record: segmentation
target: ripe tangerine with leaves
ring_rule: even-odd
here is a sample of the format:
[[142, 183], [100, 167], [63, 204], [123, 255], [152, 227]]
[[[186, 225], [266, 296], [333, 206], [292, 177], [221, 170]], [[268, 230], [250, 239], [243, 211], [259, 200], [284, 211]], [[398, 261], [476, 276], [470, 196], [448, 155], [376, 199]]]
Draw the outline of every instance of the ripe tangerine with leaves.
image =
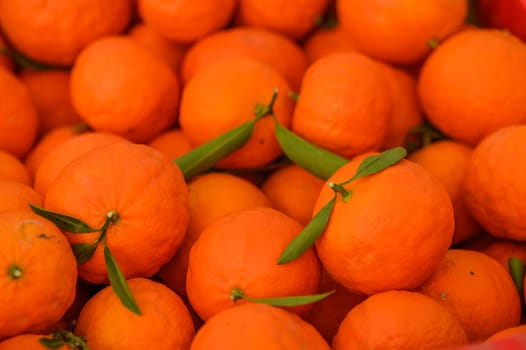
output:
[[[299, 223], [275, 209], [262, 207], [238, 211], [222, 217], [204, 229], [190, 251], [187, 275], [187, 292], [190, 303], [201, 318], [205, 321], [219, 312], [247, 302], [245, 297], [254, 298], [284, 297], [310, 295], [318, 292], [321, 278], [321, 266], [313, 248], [310, 249], [298, 259], [286, 265], [280, 265], [276, 263], [281, 252], [302, 228]], [[311, 305], [302, 305], [289, 309], [304, 316], [308, 311]]]
[[[181, 99], [179, 121], [182, 132], [189, 138], [193, 146], [199, 146], [247, 122], [254, 120], [259, 113], [271, 100], [276, 88], [279, 92], [273, 106], [273, 112], [280, 123], [286, 127], [290, 125], [294, 102], [287, 94], [290, 89], [286, 80], [275, 70], [266, 64], [247, 57], [234, 57], [227, 60], [221, 60], [210, 65], [201, 71], [185, 85]], [[274, 122], [270, 116], [265, 116], [256, 123], [249, 139], [244, 145], [217, 163], [217, 168], [251, 168], [263, 166], [278, 158], [282, 153], [274, 133]]]
[[[186, 184], [178, 167], [160, 152], [148, 146], [122, 141], [98, 148], [84, 155], [66, 166], [51, 185], [45, 196], [44, 205], [46, 210], [76, 218], [91, 228], [99, 231], [79, 233], [65, 232], [68, 239], [83, 261], [79, 268], [80, 277], [92, 283], [108, 283], [108, 275], [105, 262], [104, 243], [112, 253], [126, 278], [151, 276], [172, 257], [183, 240], [188, 222], [188, 196]], [[109, 223], [105, 231], [100, 229]]]
[[328, 184], [337, 184], [341, 194], [336, 194], [328, 185], [322, 188], [314, 209], [314, 213], [318, 212], [333, 199], [334, 203], [327, 225], [319, 238], [315, 243], [317, 252], [323, 265], [335, 280], [350, 290], [370, 295], [379, 292], [392, 289], [410, 289], [418, 287], [431, 274], [441, 261], [451, 243], [454, 227], [453, 208], [447, 192], [441, 183], [420, 165], [405, 159], [377, 173], [348, 182], [355, 174], [361, 163], [370, 154], [365, 154], [355, 158], [337, 170], [328, 180]]

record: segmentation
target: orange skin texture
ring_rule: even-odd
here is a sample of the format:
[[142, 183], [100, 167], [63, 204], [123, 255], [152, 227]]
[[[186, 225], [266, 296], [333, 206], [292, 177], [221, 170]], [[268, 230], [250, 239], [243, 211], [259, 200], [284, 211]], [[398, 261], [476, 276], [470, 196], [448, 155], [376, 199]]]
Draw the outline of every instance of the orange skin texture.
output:
[[[12, 60], [8, 55], [4, 54], [0, 54], [0, 67], [1, 67], [9, 71], [13, 71], [14, 67], [14, 64]], [[0, 48], [6, 48], [6, 43], [4, 38], [2, 34], [0, 32]]]
[[[298, 90], [304, 73], [307, 68], [308, 64], [305, 54], [293, 40], [283, 35], [263, 28], [240, 26], [216, 32], [198, 41], [187, 51], [182, 64], [181, 77], [185, 84], [201, 70], [206, 68], [210, 63], [238, 56], [246, 56], [270, 65], [287, 80], [292, 89]], [[286, 94], [288, 91], [281, 92]]]
[[[74, 299], [77, 276], [77, 266], [75, 258], [66, 238], [52, 223], [24, 209], [23, 211], [7, 211], [0, 213], [0, 230], [2, 241], [0, 252], [0, 270], [5, 272], [0, 277], [0, 296], [3, 301], [0, 305], [0, 340], [26, 332], [41, 332], [58, 321], [72, 303]], [[17, 266], [21, 271], [21, 277], [12, 279], [8, 271], [12, 266]]]
[[143, 0], [137, 0], [139, 15], [146, 24], [149, 25], [165, 37], [183, 43], [190, 43], [208, 35], [227, 26], [233, 15], [236, 8], [237, 0], [193, 0], [171, 1]]
[[273, 207], [277, 209], [306, 226], [312, 217], [312, 212], [319, 193], [324, 183], [324, 181], [316, 177], [296, 164], [292, 164], [276, 170], [267, 177], [261, 186], [262, 191], [267, 195], [271, 202]]
[[37, 137], [38, 123], [38, 115], [28, 92], [26, 88], [14, 74], [4, 69], [0, 69], [0, 94], [2, 102], [0, 105], [0, 150], [8, 151], [21, 160], [30, 150]]
[[[187, 83], [182, 94], [179, 121], [181, 129], [190, 140], [194, 147], [202, 144], [238, 126], [255, 118], [254, 108], [259, 104], [265, 105], [269, 103], [275, 88], [279, 91], [274, 107], [275, 116], [284, 127], [289, 127], [293, 109], [293, 100], [286, 95], [290, 88], [285, 79], [272, 68], [265, 64], [246, 57], [233, 57], [230, 59], [217, 62], [204, 69]], [[257, 122], [250, 138], [243, 146], [216, 164], [220, 168], [252, 168], [266, 165], [280, 156], [282, 151], [275, 137], [274, 130], [274, 122], [271, 116], [267, 116]]]
[[385, 137], [383, 142], [382, 149], [388, 149], [394, 147], [406, 145], [406, 137], [409, 131], [413, 128], [420, 125], [424, 122], [424, 118], [417, 94], [417, 80], [406, 71], [387, 64], [380, 64], [388, 83], [392, 98], [392, 111], [389, 120]]
[[137, 23], [128, 31], [128, 35], [140, 44], [150, 50], [155, 56], [164, 61], [172, 68], [174, 72], [178, 73], [188, 45], [181, 44], [170, 40], [160, 34], [151, 27], [143, 23]]
[[422, 106], [430, 122], [449, 137], [474, 146], [485, 136], [503, 127], [526, 122], [526, 63], [526, 45], [517, 38], [505, 31], [493, 29], [466, 29], [453, 36], [440, 45], [429, 57], [423, 65], [419, 79], [419, 95]]
[[[0, 350], [44, 350], [49, 349], [43, 345], [39, 341], [39, 339], [44, 338], [50, 338], [46, 335], [32, 334], [20, 334], [0, 342]], [[64, 345], [56, 349], [63, 350], [72, 350], [68, 345]]]
[[31, 176], [29, 172], [22, 161], [17, 158], [13, 155], [5, 151], [0, 150], [0, 181], [15, 181], [27, 185], [32, 186], [32, 180]]
[[238, 9], [235, 20], [237, 25], [246, 25], [265, 28], [282, 34], [296, 41], [302, 39], [311, 31], [315, 28], [316, 22], [324, 13], [329, 4], [329, 0], [300, 0], [292, 2], [285, 0], [269, 0], [264, 2], [255, 0], [238, 0]]
[[306, 321], [313, 325], [330, 344], [341, 323], [351, 309], [366, 299], [365, 295], [351, 292], [333, 280], [327, 272], [323, 270], [320, 291], [328, 291], [335, 290], [335, 292], [327, 297], [315, 303], [312, 309], [305, 318]]
[[118, 0], [114, 1], [98, 0], [65, 1], [59, 0], [45, 1], [31, 0], [7, 0], [0, 3], [0, 20], [4, 34], [12, 43], [15, 48], [36, 61], [52, 65], [71, 66], [79, 52], [90, 43], [101, 37], [123, 32], [131, 21], [132, 7], [132, 0]]
[[87, 130], [84, 123], [77, 126], [62, 126], [53, 129], [41, 136], [24, 159], [24, 163], [30, 174], [34, 178], [38, 167], [46, 155], [61, 143]]
[[192, 150], [193, 148], [189, 140], [183, 132], [179, 129], [171, 129], [160, 134], [152, 139], [148, 144], [152, 147], [160, 151], [166, 155], [170, 159], [174, 160]]
[[298, 100], [294, 111], [292, 123], [292, 130], [312, 143], [348, 158], [366, 151], [378, 150], [382, 144], [386, 133], [389, 117], [391, 113], [391, 97], [388, 84], [377, 64], [369, 58], [359, 53], [335, 53], [320, 59], [310, 65], [303, 78]]
[[213, 317], [202, 326], [196, 334], [189, 350], [236, 349], [267, 350], [330, 350], [329, 346], [313, 326], [306, 322], [296, 315], [281, 309], [263, 304], [248, 303], [223, 311]]
[[492, 242], [486, 247], [479, 251], [491, 257], [500, 262], [503, 267], [508, 270], [509, 266], [508, 260], [512, 257], [518, 258], [524, 264], [526, 264], [526, 242], [521, 242], [499, 239], [497, 239]]
[[467, 1], [449, 0], [436, 0], [424, 1], [402, 0], [391, 1], [377, 0], [364, 1], [358, 0], [336, 0], [336, 7], [340, 25], [348, 32], [361, 51], [372, 57], [392, 63], [403, 65], [411, 65], [422, 61], [431, 50], [428, 42], [432, 39], [442, 40], [461, 29], [467, 15], [468, 6]]
[[[413, 162], [404, 159], [396, 164], [376, 174], [357, 179], [344, 187], [353, 194], [346, 203], [339, 194], [324, 232], [316, 242], [316, 249], [324, 267], [336, 281], [352, 291], [369, 295], [383, 291], [394, 289], [412, 289], [417, 287], [427, 279], [442, 260], [451, 243], [454, 227], [453, 209], [448, 195], [442, 184], [421, 166]], [[328, 182], [339, 183], [349, 179], [354, 175], [362, 157], [358, 157], [336, 171]], [[334, 197], [334, 193], [328, 186], [323, 186], [314, 210], [315, 214]]]
[[[275, 209], [267, 208], [256, 208], [235, 212], [221, 218], [205, 228], [191, 249], [188, 263], [187, 280], [187, 293], [190, 303], [199, 316], [205, 321], [219, 312], [248, 302], [242, 299], [235, 301], [231, 300], [232, 289], [239, 288], [246, 295], [254, 298], [305, 295], [318, 293], [321, 276], [321, 265], [312, 248], [299, 258], [287, 264], [278, 265], [277, 261], [283, 250], [302, 229], [300, 224]], [[312, 304], [289, 308], [290, 311], [303, 315], [307, 314]]]
[[311, 64], [318, 59], [327, 55], [340, 52], [354, 52], [359, 51], [351, 36], [340, 26], [338, 25], [333, 28], [318, 28], [303, 42], [302, 46], [308, 60]]
[[20, 79], [27, 89], [39, 116], [39, 135], [42, 135], [58, 127], [72, 125], [81, 123], [81, 118], [74, 109], [71, 102], [69, 85], [70, 79], [70, 75], [69, 71], [57, 70], [42, 71], [26, 70], [21, 71], [19, 75]]
[[332, 343], [333, 350], [364, 350], [368, 349], [387, 350], [428, 350], [448, 348], [467, 344], [468, 340], [466, 334], [457, 320], [442, 306], [431, 298], [416, 292], [392, 290], [375, 294], [356, 306], [350, 311], [342, 322]]
[[526, 164], [520, 160], [526, 158], [526, 149], [524, 145], [526, 134], [526, 124], [503, 128], [484, 138], [473, 151], [467, 170], [464, 185], [466, 203], [472, 215], [488, 233], [496, 237], [526, 241], [526, 219], [524, 215], [526, 208], [526, 184], [520, 176], [526, 173]]
[[29, 203], [39, 206], [42, 206], [43, 202], [43, 196], [37, 192], [31, 187], [22, 183], [14, 181], [6, 181], [0, 180], [0, 212], [11, 210], [30, 210]]
[[433, 143], [411, 154], [408, 159], [413, 161], [421, 165], [440, 180], [447, 190], [452, 202], [455, 216], [455, 232], [453, 238], [452, 245], [455, 245], [465, 240], [474, 236], [481, 231], [480, 227], [471, 215], [466, 205], [463, 193], [463, 184], [465, 175], [472, 151], [472, 148], [457, 141], [449, 140], [442, 140]]
[[188, 192], [189, 222], [184, 241], [172, 259], [160, 269], [159, 276], [165, 284], [180, 295], [186, 295], [186, 278], [190, 251], [193, 245], [205, 228], [220, 218], [228, 214], [242, 210], [260, 207], [271, 207], [271, 203], [265, 194], [253, 184], [242, 178], [226, 173], [208, 173], [193, 178], [188, 184]]
[[194, 334], [194, 325], [189, 312], [180, 297], [162, 284], [143, 278], [135, 278], [127, 281], [141, 311], [141, 316], [134, 314], [123, 305], [114, 292], [111, 286], [104, 288], [89, 300], [80, 313], [75, 330], [75, 334], [86, 337], [90, 349], [105, 349], [109, 350], [142, 348], [141, 349], [162, 350], [166, 349], [183, 350], [188, 349]]
[[73, 105], [85, 122], [91, 126], [94, 130], [115, 133], [138, 143], [146, 142], [175, 123], [178, 109], [180, 88], [177, 76], [170, 67], [156, 57], [146, 48], [142, 46], [133, 39], [125, 36], [109, 36], [98, 40], [86, 47], [78, 57], [71, 71], [71, 96]]
[[34, 187], [36, 191], [44, 195], [47, 191], [55, 179], [65, 166], [81, 156], [99, 147], [111, 144], [112, 143], [125, 141], [125, 139], [119, 136], [107, 133], [97, 132], [89, 132], [79, 135], [73, 136], [59, 143], [47, 152], [42, 158], [36, 170], [34, 178]]
[[434, 273], [418, 290], [424, 294], [428, 295], [442, 304], [459, 320], [467, 334], [470, 342], [480, 341], [485, 339], [496, 332], [506, 328], [519, 325], [521, 316], [521, 301], [508, 271], [495, 260], [480, 252], [458, 249], [451, 249]]
[[[124, 142], [120, 142], [101, 147], [79, 158], [65, 167], [51, 185], [45, 196], [44, 206], [48, 210], [72, 216], [81, 220], [94, 228], [100, 228], [104, 223], [106, 214], [113, 210], [117, 212], [119, 220], [108, 228], [106, 236], [108, 246], [126, 278], [151, 276], [174, 255], [184, 238], [188, 222], [188, 195], [186, 185], [180, 169], [161, 153], [148, 146]], [[90, 283], [108, 283], [102, 244], [99, 244], [93, 257], [79, 267], [79, 276]], [[99, 237], [100, 233], [73, 234], [65, 232], [71, 244], [92, 243]]]

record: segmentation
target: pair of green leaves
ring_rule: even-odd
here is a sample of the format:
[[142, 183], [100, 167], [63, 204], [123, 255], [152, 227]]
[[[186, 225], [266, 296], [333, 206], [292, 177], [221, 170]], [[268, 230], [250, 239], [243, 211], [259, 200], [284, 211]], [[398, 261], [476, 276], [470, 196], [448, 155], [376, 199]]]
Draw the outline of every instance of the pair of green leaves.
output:
[[60, 229], [67, 232], [78, 234], [100, 232], [98, 237], [93, 243], [72, 244], [72, 249], [77, 259], [78, 264], [80, 265], [88, 261], [94, 254], [100, 242], [102, 242], [105, 263], [110, 283], [114, 291], [124, 306], [137, 315], [142, 315], [137, 303], [127, 284], [126, 280], [118, 264], [106, 243], [106, 233], [110, 226], [119, 220], [118, 214], [114, 211], [107, 212], [104, 224], [99, 228], [93, 228], [79, 219], [66, 215], [50, 211], [40, 207], [30, 204], [32, 211], [37, 214], [54, 223]]
[[[338, 194], [341, 194], [344, 200], [349, 200], [352, 194], [343, 186], [363, 177], [377, 173], [395, 164], [405, 157], [407, 153], [405, 149], [401, 147], [395, 147], [379, 154], [366, 157], [359, 165], [354, 175], [349, 179], [343, 182], [337, 184], [331, 183], [327, 184], [334, 190], [334, 197], [325, 205], [321, 209], [308, 224], [285, 249], [278, 260], [278, 264], [284, 264], [292, 261], [298, 258], [308, 250], [322, 233], [327, 225]], [[257, 303], [262, 303], [277, 306], [296, 306], [316, 302], [334, 293], [334, 290], [325, 293], [303, 296], [280, 297], [266, 298], [253, 298], [244, 294], [242, 290], [236, 288], [231, 291], [231, 297], [233, 301], [243, 299]]]
[[213, 165], [245, 144], [250, 137], [257, 121], [267, 116], [273, 116], [275, 123], [275, 135], [285, 155], [292, 161], [321, 179], [327, 179], [340, 167], [348, 160], [322, 148], [316, 146], [303, 139], [281, 125], [274, 114], [273, 107], [277, 97], [278, 93], [276, 88], [268, 105], [257, 105], [255, 111], [255, 118], [227, 132], [196, 148], [175, 160], [175, 162], [179, 167], [187, 180], [193, 176], [203, 172], [213, 167]]
[[[208, 170], [217, 162], [243, 145], [250, 137], [256, 122], [267, 115], [271, 115], [275, 123], [275, 135], [284, 154], [292, 161], [319, 178], [327, 180], [342, 166], [348, 162], [348, 160], [327, 150], [312, 144], [281, 125], [275, 115], [273, 108], [278, 92], [275, 88], [270, 103], [266, 106], [256, 106], [256, 118], [206, 143], [175, 160], [187, 180], [198, 173]], [[334, 198], [324, 206], [284, 251], [278, 261], [279, 264], [287, 263], [301, 256], [307, 249], [311, 247], [324, 230], [327, 225], [338, 194], [339, 192], [346, 201], [350, 194], [343, 186], [362, 177], [374, 174], [396, 163], [407, 155], [407, 151], [401, 147], [395, 147], [380, 154], [365, 158], [358, 168], [356, 173], [351, 179], [339, 184], [329, 184], [335, 192]]]
[[366, 157], [359, 165], [355, 174], [349, 179], [341, 183], [336, 184], [329, 182], [328, 186], [332, 188], [334, 192], [333, 198], [319, 210], [313, 218], [285, 249], [278, 260], [278, 264], [284, 264], [295, 260], [311, 247], [318, 238], [324, 231], [329, 221], [331, 213], [336, 201], [338, 193], [342, 195], [344, 201], [349, 200], [351, 196], [351, 192], [345, 189], [344, 185], [348, 184], [363, 177], [377, 173], [395, 164], [407, 155], [406, 149], [399, 147], [395, 147], [379, 154]]

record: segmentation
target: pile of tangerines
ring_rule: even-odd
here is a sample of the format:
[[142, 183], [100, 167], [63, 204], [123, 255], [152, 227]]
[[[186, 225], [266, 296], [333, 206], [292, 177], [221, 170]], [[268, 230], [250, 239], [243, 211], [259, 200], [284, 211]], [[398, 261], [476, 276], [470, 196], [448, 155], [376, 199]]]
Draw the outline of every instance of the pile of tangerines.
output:
[[508, 30], [482, 27], [471, 19], [468, 0], [385, 1], [367, 0], [195, 0], [191, 1], [125, 0], [0, 0], [0, 350], [30, 349], [287, 349], [457, 349], [463, 346], [488, 349], [526, 349], [526, 326], [521, 322], [524, 308], [524, 266], [526, 254], [526, 44]]

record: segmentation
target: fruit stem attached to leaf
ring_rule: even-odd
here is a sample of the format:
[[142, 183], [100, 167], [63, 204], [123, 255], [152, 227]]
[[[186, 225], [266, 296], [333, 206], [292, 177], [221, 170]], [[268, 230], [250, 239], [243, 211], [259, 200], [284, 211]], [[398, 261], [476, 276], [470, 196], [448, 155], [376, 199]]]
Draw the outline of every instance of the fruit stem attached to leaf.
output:
[[351, 199], [352, 194], [351, 192], [344, 188], [345, 187], [341, 184], [337, 184], [329, 181], [327, 185], [336, 193], [342, 194], [341, 195], [342, 197], [345, 202], [346, 202]]

